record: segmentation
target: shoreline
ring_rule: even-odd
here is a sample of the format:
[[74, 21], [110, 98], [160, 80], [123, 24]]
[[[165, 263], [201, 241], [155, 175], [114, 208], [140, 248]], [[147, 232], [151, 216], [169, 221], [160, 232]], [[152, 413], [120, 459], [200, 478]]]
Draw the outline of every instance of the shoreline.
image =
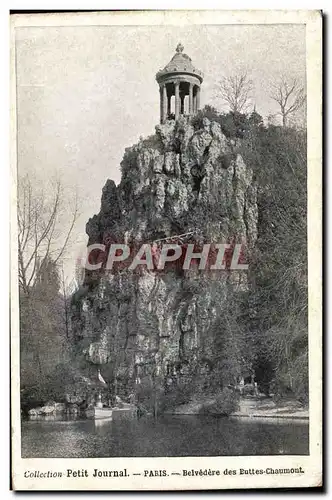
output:
[[[235, 418], [255, 419], [294, 420], [308, 422], [309, 420], [309, 409], [300, 405], [296, 400], [286, 400], [277, 404], [270, 398], [249, 397], [240, 399], [238, 410], [228, 415], [228, 417]], [[201, 409], [206, 401], [202, 401], [198, 402], [194, 402], [179, 406], [172, 411], [167, 412], [167, 414], [178, 415], [202, 415]], [[221, 415], [215, 414], [210, 416], [223, 416]], [[208, 401], [212, 402], [213, 398]]]
[[239, 413], [235, 412], [237, 413], [230, 414], [229, 417], [234, 418], [259, 419], [259, 418], [263, 419], [284, 420], [294, 420], [306, 422], [309, 422], [309, 415], [306, 414], [302, 415], [276, 414], [278, 415], [272, 414], [252, 414], [248, 415]]
[[308, 423], [309, 421], [309, 415], [305, 414], [303, 415], [299, 415], [277, 414], [279, 415], [271, 414], [259, 414], [261, 413], [253, 414], [247, 414], [236, 412], [229, 415], [216, 414], [214, 415], [203, 415], [197, 412], [192, 412], [188, 413], [175, 411], [169, 411], [164, 413], [164, 415], [183, 416], [189, 416], [212, 417], [216, 417], [216, 418], [220, 417], [236, 419], [256, 419], [254, 420], [262, 419], [267, 420], [271, 419], [276, 420], [291, 420], [302, 421]]

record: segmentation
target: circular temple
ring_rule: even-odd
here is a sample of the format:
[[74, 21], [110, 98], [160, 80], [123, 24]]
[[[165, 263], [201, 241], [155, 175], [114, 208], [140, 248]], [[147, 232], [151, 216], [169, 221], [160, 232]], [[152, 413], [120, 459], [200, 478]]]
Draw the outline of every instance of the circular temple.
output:
[[161, 70], [156, 75], [156, 79], [159, 85], [160, 93], [160, 122], [163, 123], [167, 120], [177, 120], [181, 114], [188, 116], [193, 115], [199, 110], [200, 104], [200, 89], [203, 79], [203, 73], [194, 67], [191, 59], [187, 54], [183, 53], [184, 47], [180, 42], [176, 48], [176, 52], [169, 63]]

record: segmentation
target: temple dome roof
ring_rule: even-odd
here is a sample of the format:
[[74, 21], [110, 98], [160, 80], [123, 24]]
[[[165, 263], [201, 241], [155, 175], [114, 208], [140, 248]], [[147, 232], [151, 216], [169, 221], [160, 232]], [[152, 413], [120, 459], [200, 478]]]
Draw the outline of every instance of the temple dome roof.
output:
[[187, 54], [183, 53], [184, 46], [180, 42], [176, 48], [176, 52], [169, 63], [165, 67], [165, 68], [159, 71], [156, 76], [157, 82], [165, 75], [177, 73], [195, 75], [202, 83], [203, 77], [203, 73], [196, 68], [193, 64], [191, 58]]

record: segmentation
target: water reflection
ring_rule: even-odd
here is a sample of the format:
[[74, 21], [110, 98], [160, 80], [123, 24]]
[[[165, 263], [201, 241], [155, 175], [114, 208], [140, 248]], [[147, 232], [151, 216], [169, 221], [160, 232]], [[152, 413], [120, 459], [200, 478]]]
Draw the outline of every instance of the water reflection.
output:
[[294, 420], [268, 422], [243, 419], [211, 418], [195, 416], [164, 416], [155, 421], [151, 418], [133, 419], [70, 420], [62, 421], [43, 419], [22, 422], [22, 458], [53, 457], [64, 458], [79, 457], [146, 456], [195, 456], [268, 455], [289, 454], [304, 455], [308, 454], [308, 423]]
[[104, 435], [110, 432], [112, 432], [112, 417], [108, 418], [102, 419], [97, 419], [93, 421], [94, 423], [95, 432], [96, 432], [101, 435]]

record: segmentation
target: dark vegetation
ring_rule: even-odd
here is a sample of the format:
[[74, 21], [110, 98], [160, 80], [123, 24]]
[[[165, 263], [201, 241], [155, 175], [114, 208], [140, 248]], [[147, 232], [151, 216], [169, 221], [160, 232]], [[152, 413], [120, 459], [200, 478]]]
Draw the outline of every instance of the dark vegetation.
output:
[[21, 400], [23, 411], [44, 404], [51, 399], [60, 402], [64, 401], [65, 393], [65, 385], [69, 383], [70, 342], [67, 336], [67, 330], [64, 298], [60, 291], [60, 277], [56, 265], [49, 259], [47, 264], [33, 286], [26, 290], [20, 289], [20, 362]]
[[238, 410], [238, 405], [239, 395], [235, 392], [229, 388], [225, 387], [223, 390], [216, 394], [213, 402], [209, 403], [203, 404], [200, 410], [200, 414], [205, 415], [213, 416], [214, 415], [220, 415], [227, 416], [234, 412]]
[[193, 127], [200, 128], [204, 117], [218, 122], [226, 136], [234, 141], [234, 150], [241, 154], [246, 164], [253, 168], [258, 187], [258, 238], [254, 253], [250, 258], [250, 294], [242, 300], [234, 299], [233, 308], [227, 316], [234, 325], [227, 330], [236, 336], [235, 342], [228, 337], [220, 340], [220, 352], [226, 353], [227, 364], [224, 369], [224, 373], [236, 372], [240, 359], [247, 359], [252, 366], [261, 390], [266, 393], [272, 392], [282, 396], [293, 396], [306, 403], [308, 399], [308, 349], [307, 316], [308, 311], [306, 214], [307, 210], [306, 131], [283, 126], [264, 126], [262, 118], [256, 111], [248, 115], [237, 113], [218, 113], [213, 107], [207, 106], [193, 118]]

